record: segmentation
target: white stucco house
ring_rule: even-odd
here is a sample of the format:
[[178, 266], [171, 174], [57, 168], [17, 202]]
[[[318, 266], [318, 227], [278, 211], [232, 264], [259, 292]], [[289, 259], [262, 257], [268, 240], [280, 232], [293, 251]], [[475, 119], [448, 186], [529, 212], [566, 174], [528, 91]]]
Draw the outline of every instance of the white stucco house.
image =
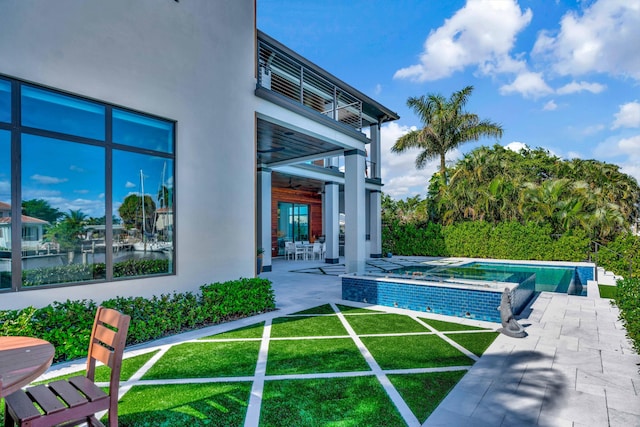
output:
[[[28, 1], [0, 0], [0, 201], [11, 208], [12, 226], [11, 269], [0, 282], [0, 310], [45, 305], [57, 300], [89, 298], [98, 301], [116, 296], [148, 296], [171, 292], [196, 291], [203, 284], [256, 275], [256, 248], [265, 248], [264, 267], [269, 271], [285, 240], [324, 240], [327, 263], [344, 262], [348, 272], [363, 271], [366, 258], [381, 256], [381, 224], [380, 125], [398, 118], [397, 114], [255, 28], [256, 0], [108, 0], [36, 0]], [[58, 211], [71, 213], [57, 225], [61, 234], [73, 219], [100, 225], [105, 232], [102, 252], [84, 245], [61, 255], [62, 262], [104, 266], [93, 279], [23, 286], [20, 241], [24, 219], [20, 214], [22, 201], [42, 198]], [[123, 259], [148, 259], [160, 263], [163, 273], [122, 277], [115, 266]], [[120, 238], [123, 227], [132, 236], [141, 231], [142, 238], [163, 240], [163, 252], [137, 252], [128, 240]], [[344, 217], [344, 234], [339, 218]]]

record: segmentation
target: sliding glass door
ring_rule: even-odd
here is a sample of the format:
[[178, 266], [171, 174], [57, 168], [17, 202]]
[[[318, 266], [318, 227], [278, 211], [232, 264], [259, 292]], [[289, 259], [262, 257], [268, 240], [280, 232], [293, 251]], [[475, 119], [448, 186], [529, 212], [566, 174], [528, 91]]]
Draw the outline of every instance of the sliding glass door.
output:
[[[278, 243], [279, 249], [283, 250], [284, 246], [284, 242], [291, 241], [309, 241], [309, 205], [284, 202], [278, 202]], [[281, 256], [283, 253], [279, 253]]]

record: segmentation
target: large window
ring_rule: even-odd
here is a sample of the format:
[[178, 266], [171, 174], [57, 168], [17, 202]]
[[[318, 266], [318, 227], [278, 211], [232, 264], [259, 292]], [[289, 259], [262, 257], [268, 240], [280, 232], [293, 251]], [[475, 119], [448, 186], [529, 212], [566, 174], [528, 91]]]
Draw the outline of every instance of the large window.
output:
[[[120, 279], [174, 273], [174, 263], [174, 122], [164, 119], [10, 79], [0, 79], [0, 231], [0, 289], [21, 289], [55, 285], [111, 281]], [[19, 177], [19, 192], [12, 193], [11, 176]], [[21, 263], [11, 263], [12, 258], [21, 257]], [[12, 227], [13, 222], [18, 222], [19, 228]]]
[[302, 204], [283, 202], [278, 202], [278, 236], [282, 238], [285, 241], [309, 241], [309, 204]]
[[[11, 155], [10, 132], [7, 130], [0, 129], [0, 289], [11, 289], [11, 210], [10, 202], [11, 198]], [[0, 111], [3, 106], [0, 100]]]

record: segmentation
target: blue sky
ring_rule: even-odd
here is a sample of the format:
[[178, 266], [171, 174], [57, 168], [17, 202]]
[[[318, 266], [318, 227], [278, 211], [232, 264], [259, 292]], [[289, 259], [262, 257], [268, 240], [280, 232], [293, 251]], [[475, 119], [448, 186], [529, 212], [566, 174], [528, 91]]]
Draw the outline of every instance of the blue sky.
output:
[[[467, 110], [503, 125], [504, 134], [498, 143], [515, 148], [525, 144], [532, 148], [541, 147], [562, 158], [596, 159], [619, 165], [622, 171], [640, 180], [640, 0], [555, 1], [551, 0], [478, 0], [458, 1], [390, 0], [257, 0], [257, 20], [258, 28], [400, 115], [401, 119], [382, 128], [384, 191], [396, 199], [425, 194], [429, 179], [438, 166], [436, 159], [420, 172], [413, 167], [417, 151], [399, 155], [388, 152], [395, 140], [413, 127], [420, 127], [420, 121], [406, 106], [407, 97], [433, 93], [448, 95], [468, 85], [475, 86]], [[497, 140], [486, 139], [475, 143], [469, 143], [450, 153], [448, 161], [453, 162], [469, 151], [481, 145], [493, 145]]]

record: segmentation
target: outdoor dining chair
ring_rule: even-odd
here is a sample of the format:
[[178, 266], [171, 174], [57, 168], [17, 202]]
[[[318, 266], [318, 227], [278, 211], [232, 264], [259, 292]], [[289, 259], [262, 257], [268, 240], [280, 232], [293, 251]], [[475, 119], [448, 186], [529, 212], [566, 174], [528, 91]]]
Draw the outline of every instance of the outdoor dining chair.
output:
[[[78, 376], [32, 387], [13, 393], [5, 398], [5, 426], [52, 426], [61, 425], [68, 426], [86, 423], [90, 426], [105, 426], [94, 416], [98, 412], [108, 410], [108, 426], [115, 427], [119, 424], [117, 411], [119, 384], [123, 353], [130, 321], [130, 317], [112, 309], [98, 307], [90, 337], [85, 376]], [[110, 377], [108, 395], [94, 383], [96, 363], [98, 360], [110, 368]]]

